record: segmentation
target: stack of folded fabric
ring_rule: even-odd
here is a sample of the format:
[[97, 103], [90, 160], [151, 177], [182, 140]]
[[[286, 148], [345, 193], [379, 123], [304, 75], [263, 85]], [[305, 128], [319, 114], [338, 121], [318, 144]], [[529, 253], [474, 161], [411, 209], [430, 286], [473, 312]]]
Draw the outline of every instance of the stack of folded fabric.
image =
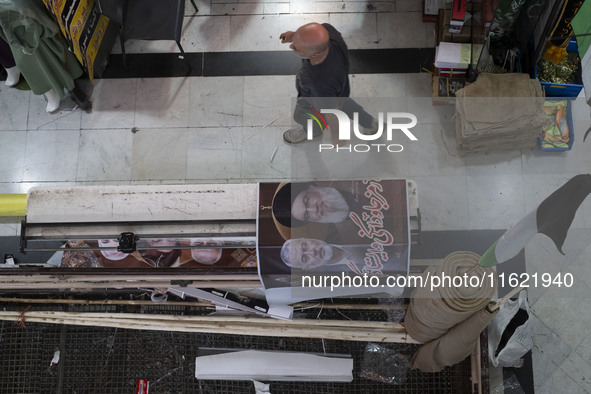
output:
[[539, 81], [530, 79], [527, 74], [512, 73], [506, 74], [493, 74], [483, 73], [478, 76], [477, 80], [456, 92], [456, 136], [458, 151], [463, 154], [474, 152], [486, 152], [491, 150], [510, 149], [518, 149], [536, 146], [538, 136], [545, 123], [544, 100], [544, 94]]

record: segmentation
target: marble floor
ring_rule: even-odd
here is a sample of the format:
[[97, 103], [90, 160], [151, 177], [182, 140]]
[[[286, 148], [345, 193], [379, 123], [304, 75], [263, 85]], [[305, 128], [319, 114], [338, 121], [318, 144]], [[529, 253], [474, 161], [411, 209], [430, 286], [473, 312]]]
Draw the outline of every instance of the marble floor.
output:
[[[405, 151], [371, 157], [341, 152], [319, 157], [307, 146], [286, 146], [281, 133], [291, 126], [291, 105], [295, 93], [293, 76], [241, 76], [97, 80], [92, 94], [93, 112], [85, 113], [65, 99], [59, 112], [47, 115], [43, 97], [0, 85], [0, 193], [26, 193], [32, 186], [223, 183], [365, 177], [412, 178], [417, 184], [424, 231], [507, 229], [573, 175], [591, 172], [591, 142], [581, 140], [591, 121], [589, 108], [581, 96], [573, 104], [575, 143], [570, 152], [546, 153], [533, 148], [461, 156], [455, 148], [454, 106], [431, 104], [431, 75], [427, 73], [351, 75], [352, 97], [388, 104], [417, 115], [416, 142], [404, 141]], [[423, 23], [418, 0], [375, 1], [336, 1], [304, 0], [278, 1], [199, 1], [197, 15], [188, 1], [182, 42], [186, 52], [289, 50], [279, 43], [279, 34], [311, 21], [329, 22], [340, 30], [351, 49], [411, 48], [434, 47], [434, 24]], [[530, 288], [528, 294], [535, 321], [533, 359], [535, 393], [591, 393], [591, 316], [588, 312], [591, 290], [591, 197], [579, 208], [561, 255], [545, 236], [538, 233], [526, 248], [527, 273], [573, 273], [574, 287]], [[127, 52], [177, 51], [173, 42], [127, 42]], [[19, 231], [17, 223], [0, 222], [0, 236], [15, 236]]]

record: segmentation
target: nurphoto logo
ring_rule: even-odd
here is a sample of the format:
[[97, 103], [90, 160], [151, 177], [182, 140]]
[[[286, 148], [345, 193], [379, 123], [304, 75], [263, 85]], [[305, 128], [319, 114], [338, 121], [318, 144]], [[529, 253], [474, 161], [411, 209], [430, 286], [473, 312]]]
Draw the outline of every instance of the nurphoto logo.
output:
[[[313, 125], [315, 121], [321, 129], [327, 130], [327, 123], [322, 115], [327, 113], [335, 115], [338, 121], [338, 137], [339, 141], [351, 141], [352, 137], [351, 128], [351, 122], [353, 125], [353, 134], [356, 139], [363, 141], [375, 141], [381, 138], [384, 133], [388, 142], [393, 140], [394, 131], [401, 131], [410, 141], [417, 141], [416, 136], [409, 130], [417, 125], [417, 117], [411, 113], [401, 112], [387, 112], [385, 115], [382, 111], [378, 115], [377, 129], [368, 134], [367, 131], [360, 130], [358, 111], [353, 113], [353, 123], [346, 113], [340, 110], [332, 109], [321, 109], [320, 112], [312, 110], [313, 113], [307, 112], [307, 139], [311, 141], [314, 137], [313, 132]], [[363, 153], [373, 151], [379, 152], [382, 149], [391, 152], [401, 152], [404, 148], [401, 144], [369, 143], [354, 144], [345, 146], [340, 146], [332, 144], [325, 144], [321, 143], [319, 146], [319, 152], [331, 150]]]

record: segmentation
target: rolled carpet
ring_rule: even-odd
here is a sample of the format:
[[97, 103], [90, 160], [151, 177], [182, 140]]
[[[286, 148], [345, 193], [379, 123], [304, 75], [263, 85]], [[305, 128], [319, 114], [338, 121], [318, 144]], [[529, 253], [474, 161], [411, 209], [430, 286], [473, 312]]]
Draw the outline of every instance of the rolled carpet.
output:
[[498, 308], [491, 311], [495, 306], [495, 302], [490, 302], [487, 306], [474, 313], [468, 318], [454, 326], [444, 335], [421, 346], [413, 356], [410, 365], [411, 369], [418, 369], [424, 372], [439, 372], [444, 368], [458, 363], [464, 360], [474, 349], [480, 335], [498, 311]]
[[[497, 284], [496, 279], [496, 273], [489, 267], [478, 266], [479, 255], [469, 251], [457, 251], [448, 255], [442, 263], [428, 267], [422, 275], [427, 282], [413, 290], [404, 322], [407, 333], [416, 340], [424, 343], [440, 337], [450, 329], [485, 307], [494, 295]], [[446, 278], [462, 277], [462, 286], [454, 286], [453, 280], [446, 279]], [[437, 280], [441, 282], [439, 286], [435, 286], [431, 289], [430, 283], [437, 284]], [[460, 282], [456, 278], [456, 284]]]

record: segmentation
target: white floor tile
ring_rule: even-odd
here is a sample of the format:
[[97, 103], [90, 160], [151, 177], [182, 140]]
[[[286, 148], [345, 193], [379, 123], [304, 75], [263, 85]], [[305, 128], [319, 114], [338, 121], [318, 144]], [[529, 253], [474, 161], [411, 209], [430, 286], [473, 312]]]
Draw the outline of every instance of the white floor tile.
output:
[[521, 174], [501, 174], [497, 175], [468, 176], [467, 179], [468, 190], [467, 194], [468, 198], [468, 224], [467, 229], [509, 229], [514, 223], [525, 215], [524, 200], [522, 185], [523, 183]]
[[26, 131], [0, 131], [0, 180], [3, 182], [18, 182], [22, 181], [24, 172], [26, 137]]
[[19, 235], [18, 234], [18, 229], [21, 225], [17, 223], [4, 223], [0, 222], [0, 237], [10, 236], [10, 237]]
[[396, 5], [394, 1], [350, 1], [318, 1], [316, 7], [316, 12], [341, 13], [361, 13], [359, 14], [368, 13], [391, 12], [396, 12]]
[[0, 182], [0, 194], [17, 194], [22, 193], [20, 187], [21, 183], [17, 182], [12, 182], [8, 181], [6, 182]]
[[230, 50], [233, 38], [231, 35], [230, 24], [230, 16], [219, 16], [215, 17], [203, 16], [197, 16], [192, 18], [186, 19], [183, 28], [181, 44], [186, 52], [221, 52]]
[[379, 44], [378, 48], [424, 48], [428, 46], [427, 38], [433, 27], [422, 22], [422, 12], [406, 12], [404, 13], [379, 13], [377, 16], [377, 27]]
[[337, 180], [359, 179], [360, 166], [357, 159], [352, 159], [353, 155], [349, 149], [352, 147], [348, 144], [344, 144], [337, 149], [319, 151], [319, 143], [328, 144], [333, 143], [330, 134], [325, 134], [322, 139], [298, 144], [292, 148], [291, 153], [292, 171], [297, 175], [298, 179]]
[[292, 99], [296, 97], [295, 80], [295, 76], [249, 76], [244, 78], [244, 93], [243, 126], [289, 126], [292, 121]]
[[589, 294], [591, 294], [591, 289], [579, 281], [575, 279], [575, 285], [570, 288], [552, 286], [538, 299], [532, 307], [533, 313], [562, 339], [568, 344], [571, 349], [576, 349], [583, 341], [587, 337], [591, 334], [591, 328], [588, 323], [588, 319], [580, 318], [587, 315], [589, 298]]
[[581, 392], [591, 393], [591, 382], [589, 378], [591, 375], [591, 365], [589, 365], [589, 359], [584, 359], [576, 353], [573, 353], [561, 364], [560, 368], [566, 375], [572, 379], [572, 381], [579, 385]]
[[[558, 368], [573, 351], [564, 340], [563, 340], [538, 318], [534, 316], [532, 322], [534, 323], [532, 357], [534, 381], [537, 386], [544, 386], [551, 383], [551, 377]], [[536, 388], [536, 393], [539, 391]]]
[[571, 378], [561, 369], [556, 369], [547, 382], [539, 387], [534, 381], [535, 394], [545, 394], [568, 393], [578, 393], [583, 394], [586, 392], [584, 390], [578, 382], [576, 382]]
[[25, 166], [23, 180], [27, 182], [44, 181], [75, 181], [79, 151], [80, 129], [75, 130], [65, 130], [27, 131], [27, 135], [25, 155]]
[[62, 100], [59, 110], [53, 113], [47, 113], [46, 110], [47, 103], [43, 97], [31, 94], [28, 122], [28, 130], [79, 130], [81, 123], [81, 110], [76, 107], [69, 97]]
[[[414, 114], [417, 118], [418, 124], [431, 124], [436, 123], [442, 125], [443, 127], [454, 139], [453, 145], [456, 145], [455, 140], [455, 127], [454, 110], [452, 106], [442, 105], [435, 105], [431, 97], [415, 97], [409, 94], [406, 99], [407, 112]], [[407, 87], [407, 91], [416, 88]]]
[[419, 97], [431, 99], [432, 95], [432, 76], [430, 73], [422, 72], [420, 73], [412, 73], [406, 74], [406, 92], [407, 96], [412, 97]]
[[[178, 48], [174, 40], [147, 40], [129, 39], [125, 41], [125, 53], [128, 54], [157, 53], [172, 53], [179, 52]], [[114, 54], [122, 54], [120, 41], [116, 40], [112, 52]]]
[[290, 14], [309, 14], [317, 12], [317, 3], [313, 0], [290, 0]]
[[241, 127], [218, 127], [214, 128], [204, 128], [190, 129], [187, 139], [187, 179], [191, 180], [195, 179], [200, 180], [223, 178], [231, 180], [236, 180], [240, 179], [241, 169], [241, 159], [242, 149], [241, 142], [242, 132]]
[[591, 337], [586, 337], [583, 341], [575, 350], [578, 355], [584, 360], [588, 360], [587, 361], [591, 360]]
[[136, 93], [138, 80], [134, 79], [103, 79], [96, 83], [91, 97], [93, 108], [91, 113], [82, 112], [82, 116], [81, 125], [82, 129], [118, 129], [127, 128], [131, 129], [135, 124]]
[[[572, 273], [575, 279], [575, 285], [581, 283], [591, 289], [591, 266], [588, 264], [591, 259], [591, 244], [587, 243], [591, 236], [591, 229], [587, 228], [585, 230], [570, 230], [564, 249], [566, 254], [570, 256], [575, 256], [573, 264], [563, 271]], [[577, 242], [578, 241], [577, 245], [571, 245]]]
[[288, 15], [267, 15], [245, 16], [231, 16], [231, 40], [230, 51], [258, 51], [281, 50], [290, 50], [288, 44], [281, 44], [279, 37], [283, 32], [290, 30], [294, 31], [301, 26], [307, 23], [314, 22], [320, 23], [329, 22], [328, 14], [307, 14], [295, 15], [292, 14]]
[[26, 130], [28, 117], [30, 96], [33, 94], [29, 91], [23, 91], [16, 89], [7, 87], [2, 83], [0, 86], [0, 108], [2, 108], [2, 118], [0, 122], [0, 130], [16, 131], [17, 130]]
[[187, 157], [188, 133], [186, 128], [178, 129], [155, 129], [141, 129], [133, 135], [133, 145], [131, 167], [132, 165], [132, 180], [142, 181], [161, 180], [185, 181], [187, 173]]
[[457, 152], [454, 136], [447, 135], [442, 129], [440, 124], [435, 123], [431, 124], [419, 124], [410, 130], [416, 137], [418, 141], [411, 141], [400, 132], [395, 136], [393, 142], [399, 143], [405, 147], [405, 155], [409, 164], [408, 176], [461, 176], [465, 175], [463, 159]]
[[131, 178], [131, 171], [132, 145], [133, 135], [131, 129], [115, 129], [101, 130], [98, 129], [94, 130], [81, 130], [80, 151], [78, 164], [77, 181], [129, 181]]
[[443, 177], [433, 176], [424, 176], [422, 177], [408, 177], [417, 183], [417, 188], [422, 221], [422, 228], [427, 231], [465, 230], [468, 220], [468, 212], [467, 181], [465, 176], [447, 176]]
[[397, 0], [395, 1], [396, 5], [396, 12], [422, 12], [422, 3], [414, 0]]
[[210, 15], [211, 1], [202, 1], [194, 0], [195, 3], [198, 9], [198, 11], [195, 10], [191, 1], [187, 0], [185, 3], [185, 9], [184, 16], [205, 15]]
[[263, 13], [266, 14], [289, 14], [290, 8], [290, 6], [288, 2], [283, 2], [285, 3], [264, 3], [263, 6]]
[[360, 49], [358, 48], [368, 49], [377, 48], [377, 18], [375, 13], [337, 13], [329, 15], [329, 22], [342, 34], [343, 38], [349, 49]]
[[191, 91], [189, 122], [190, 127], [238, 126], [242, 125], [244, 97], [244, 77], [210, 77], [206, 78], [191, 78], [189, 82]]
[[350, 76], [351, 92], [351, 97], [366, 97], [397, 98], [401, 98], [406, 96], [406, 78], [405, 74], [357, 74]]
[[280, 126], [263, 128], [257, 127], [246, 127], [243, 129], [242, 150], [242, 178], [248, 178], [273, 179], [277, 180], [288, 179], [291, 177], [291, 155], [292, 147], [284, 143], [283, 138], [283, 134], [286, 128]]
[[521, 150], [501, 150], [497, 151], [492, 151], [484, 153], [472, 154], [464, 155], [466, 168], [466, 173], [470, 175], [483, 175], [506, 174], [520, 174], [522, 171], [522, 157]]
[[142, 79], [138, 81], [137, 85], [135, 123], [135, 127], [142, 128], [161, 128], [188, 127], [189, 111], [189, 95], [190, 87], [189, 78], [151, 78], [149, 79]]
[[212, 4], [210, 14], [213, 15], [254, 15], [263, 14], [263, 4], [251, 3], [242, 3], [238, 4]]

